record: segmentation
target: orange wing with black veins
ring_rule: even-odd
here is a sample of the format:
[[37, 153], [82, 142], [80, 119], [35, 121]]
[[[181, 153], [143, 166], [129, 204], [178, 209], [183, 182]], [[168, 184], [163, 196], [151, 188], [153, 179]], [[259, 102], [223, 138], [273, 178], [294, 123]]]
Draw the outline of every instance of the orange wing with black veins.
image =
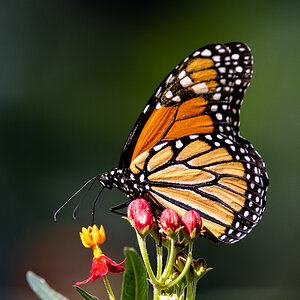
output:
[[147, 104], [131, 133], [123, 149], [119, 167], [128, 167], [132, 160], [161, 141], [174, 139], [189, 135], [207, 133], [220, 132], [231, 137], [238, 135], [238, 115], [243, 96], [251, 78], [252, 70], [252, 57], [249, 49], [246, 45], [239, 43], [224, 44], [217, 44], [204, 47], [194, 52], [175, 67], [158, 88]]

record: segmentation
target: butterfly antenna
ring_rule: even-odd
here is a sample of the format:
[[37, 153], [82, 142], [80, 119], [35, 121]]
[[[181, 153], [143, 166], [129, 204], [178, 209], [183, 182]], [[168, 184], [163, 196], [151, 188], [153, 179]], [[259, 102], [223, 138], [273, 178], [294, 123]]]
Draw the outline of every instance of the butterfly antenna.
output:
[[85, 192], [83, 196], [82, 196], [80, 200], [76, 206], [73, 211], [73, 214], [72, 215], [74, 220], [76, 220], [77, 216], [77, 211], [79, 207], [85, 198], [88, 193], [91, 189], [96, 181], [95, 179]]
[[80, 192], [91, 182], [96, 180], [97, 176], [94, 177], [86, 182], [83, 186], [72, 195], [60, 208], [55, 212], [54, 217], [54, 221], [58, 220], [57, 219], [57, 216], [58, 214], [70, 201]]
[[92, 225], [94, 224], [95, 214], [95, 207], [98, 200], [104, 188], [104, 186], [102, 186], [102, 187], [94, 201], [92, 211]]

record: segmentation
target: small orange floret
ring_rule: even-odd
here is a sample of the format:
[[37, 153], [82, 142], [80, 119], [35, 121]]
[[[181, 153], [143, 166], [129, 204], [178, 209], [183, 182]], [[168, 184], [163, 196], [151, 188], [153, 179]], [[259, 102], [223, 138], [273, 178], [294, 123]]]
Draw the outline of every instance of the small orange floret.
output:
[[79, 233], [80, 235], [81, 241], [83, 245], [87, 248], [89, 248], [96, 245], [102, 244], [105, 240], [105, 232], [103, 227], [102, 224], [99, 231], [98, 227], [94, 224], [93, 227], [89, 226], [88, 228], [83, 227], [82, 230], [83, 231]]

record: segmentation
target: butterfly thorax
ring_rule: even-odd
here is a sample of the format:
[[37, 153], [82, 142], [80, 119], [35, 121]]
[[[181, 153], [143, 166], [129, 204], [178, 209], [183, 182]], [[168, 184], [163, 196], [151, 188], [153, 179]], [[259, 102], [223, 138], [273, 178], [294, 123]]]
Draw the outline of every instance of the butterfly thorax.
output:
[[114, 187], [125, 193], [129, 198], [134, 199], [135, 199], [142, 196], [145, 192], [145, 188], [144, 186], [133, 173], [128, 170], [127, 170], [115, 168], [110, 171], [106, 173], [104, 173], [98, 176], [98, 179], [103, 186], [108, 189], [112, 189]]

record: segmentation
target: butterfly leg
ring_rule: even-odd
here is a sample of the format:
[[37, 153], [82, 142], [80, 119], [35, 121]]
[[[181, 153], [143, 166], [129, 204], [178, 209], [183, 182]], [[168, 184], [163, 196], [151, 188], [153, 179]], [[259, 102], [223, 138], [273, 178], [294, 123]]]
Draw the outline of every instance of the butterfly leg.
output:
[[132, 200], [129, 200], [125, 202], [120, 204], [120, 205], [115, 206], [111, 208], [109, 208], [109, 210], [110, 212], [124, 216], [128, 215], [125, 213], [118, 212], [117, 210], [119, 210], [128, 206]]

